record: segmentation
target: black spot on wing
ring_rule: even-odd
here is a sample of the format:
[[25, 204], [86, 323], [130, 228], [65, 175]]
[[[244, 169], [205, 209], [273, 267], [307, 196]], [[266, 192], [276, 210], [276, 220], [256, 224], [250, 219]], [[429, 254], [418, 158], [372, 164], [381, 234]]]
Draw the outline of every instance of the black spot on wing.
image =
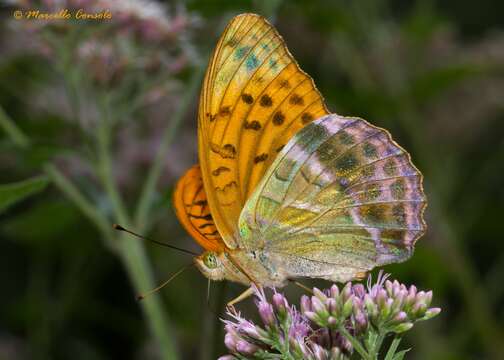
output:
[[188, 216], [196, 219], [211, 220], [212, 220], [212, 216], [213, 215], [209, 214], [203, 216], [191, 214], [189, 212]]
[[229, 168], [222, 166], [221, 166], [216, 169], [212, 171], [212, 175], [215, 176], [219, 176], [221, 173], [225, 172], [229, 172], [230, 170]]
[[224, 116], [229, 116], [231, 112], [229, 106], [225, 106], [221, 108], [220, 107], [219, 114], [219, 115]]
[[281, 79], [280, 81], [279, 79], [279, 84], [280, 88], [284, 88], [289, 89], [291, 87], [289, 81], [285, 79]]
[[253, 99], [252, 95], [245, 93], [244, 92], [241, 96], [242, 101], [248, 104], [252, 104], [254, 101], [254, 97]]
[[301, 120], [303, 124], [306, 124], [314, 120], [314, 116], [309, 113], [303, 113], [301, 117]]
[[259, 155], [254, 158], [254, 163], [258, 164], [257, 163], [265, 161], [268, 157], [268, 154], [264, 153], [260, 155]]
[[297, 94], [294, 94], [290, 97], [289, 102], [292, 105], [304, 105], [304, 101], [302, 97]]
[[254, 120], [250, 122], [246, 121], [244, 123], [244, 128], [247, 129], [256, 130], [256, 131], [261, 129], [261, 124], [256, 120]]
[[270, 96], [266, 94], [265, 94], [261, 96], [260, 101], [260, 105], [263, 107], [271, 107], [273, 103], [273, 102]]
[[280, 111], [278, 111], [274, 114], [273, 119], [273, 124], [278, 126], [283, 124], [283, 123], [285, 119], [285, 115]]

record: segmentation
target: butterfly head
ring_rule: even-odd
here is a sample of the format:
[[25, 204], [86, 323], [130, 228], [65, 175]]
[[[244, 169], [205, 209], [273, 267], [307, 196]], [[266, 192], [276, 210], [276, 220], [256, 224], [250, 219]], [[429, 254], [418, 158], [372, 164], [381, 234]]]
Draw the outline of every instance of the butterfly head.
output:
[[245, 269], [250, 270], [254, 273], [258, 273], [259, 269], [255, 267], [263, 268], [260, 264], [255, 263], [250, 261], [253, 259], [249, 252], [238, 250], [231, 253], [224, 251], [219, 252], [211, 251], [206, 251], [202, 254], [194, 259], [196, 265], [203, 275], [211, 280], [228, 280], [248, 285], [252, 282], [252, 278], [247, 274]]
[[196, 265], [201, 272], [208, 278], [212, 280], [222, 280], [226, 278], [226, 269], [222, 261], [222, 253], [218, 253], [213, 251], [206, 251], [201, 255], [194, 258]]

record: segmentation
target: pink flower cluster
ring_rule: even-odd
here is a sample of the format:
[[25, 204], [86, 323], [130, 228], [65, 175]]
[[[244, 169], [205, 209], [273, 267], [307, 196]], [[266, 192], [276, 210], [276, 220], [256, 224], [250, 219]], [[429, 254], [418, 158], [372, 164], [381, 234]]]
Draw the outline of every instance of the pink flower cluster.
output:
[[397, 281], [390, 281], [380, 275], [375, 285], [368, 281], [367, 288], [361, 284], [348, 283], [340, 289], [337, 285], [332, 285], [329, 289], [321, 290], [314, 288], [312, 296], [303, 295], [300, 301], [300, 312], [294, 305], [290, 305], [284, 295], [275, 291], [270, 302], [262, 289], [256, 289], [256, 305], [263, 325], [256, 324], [244, 318], [233, 308], [227, 311], [232, 320], [225, 320], [225, 344], [231, 354], [219, 358], [225, 360], [240, 358], [253, 359], [269, 358], [272, 354], [287, 356], [294, 359], [345, 359], [354, 352], [355, 341], [366, 345], [366, 340], [376, 334], [383, 336], [390, 333], [399, 334], [411, 329], [416, 322], [432, 318], [441, 312], [440, 308], [429, 308], [432, 298], [432, 292], [417, 291], [415, 286], [407, 287]]

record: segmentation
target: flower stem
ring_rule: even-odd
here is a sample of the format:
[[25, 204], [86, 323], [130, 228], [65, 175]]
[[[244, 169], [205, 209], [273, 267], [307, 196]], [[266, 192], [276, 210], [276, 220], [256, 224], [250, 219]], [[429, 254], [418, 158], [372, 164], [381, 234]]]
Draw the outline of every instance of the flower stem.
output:
[[21, 148], [26, 148], [29, 144], [29, 140], [27, 136], [22, 132], [7, 114], [0, 105], [0, 127], [2, 127], [6, 133], [11, 139], [15, 145]]
[[105, 190], [111, 201], [117, 220], [125, 226], [130, 226], [129, 216], [128, 215], [124, 204], [114, 179], [112, 168], [112, 162], [110, 148], [110, 136], [109, 125], [107, 121], [102, 121], [98, 128], [98, 142], [97, 146], [98, 154], [98, 164], [99, 174]]
[[[139, 293], [143, 293], [155, 287], [151, 268], [143, 244], [136, 239], [121, 235], [119, 243], [120, 254], [129, 276], [135, 288]], [[159, 346], [160, 354], [160, 359], [172, 359], [174, 360], [178, 358], [174, 343], [175, 338], [159, 297], [154, 295], [147, 297], [140, 302], [143, 311], [148, 322], [148, 326], [155, 337]]]
[[[113, 176], [112, 160], [110, 147], [111, 139], [110, 127], [113, 122], [110, 114], [109, 99], [105, 99], [103, 110], [103, 118], [98, 128], [97, 141], [98, 158], [100, 177], [106, 192], [112, 203], [116, 219], [127, 227], [132, 225], [126, 208]], [[120, 256], [136, 291], [143, 294], [155, 287], [152, 272], [143, 243], [127, 235], [120, 235], [117, 244]], [[156, 337], [163, 359], [176, 359], [177, 357], [173, 341], [174, 337], [159, 297], [151, 296], [141, 301], [141, 305], [151, 331]]]
[[339, 332], [351, 343], [353, 347], [359, 354], [363, 359], [368, 360], [374, 360], [374, 358], [369, 355], [362, 345], [355, 337], [350, 334], [346, 328], [343, 325], [338, 328]]
[[372, 360], [378, 359], [378, 357], [379, 351], [381, 347], [385, 336], [386, 335], [381, 332], [380, 330], [370, 345], [369, 349], [369, 353], [370, 359], [374, 359]]
[[[106, 243], [118, 249], [123, 263], [136, 290], [140, 292], [149, 290], [155, 287], [151, 270], [142, 244], [133, 238], [121, 237], [119, 241], [113, 241], [112, 228], [107, 220], [93, 204], [89, 202], [78, 188], [62, 173], [52, 164], [45, 164], [44, 170], [59, 190], [97, 227]], [[158, 342], [162, 359], [178, 359], [173, 341], [174, 337], [159, 298], [152, 296], [142, 301], [141, 305], [151, 330]], [[24, 148], [29, 147], [29, 139], [0, 107], [0, 127], [8, 128], [7, 133], [17, 147]], [[105, 159], [104, 164], [111, 165], [108, 147], [103, 148]], [[103, 173], [107, 176], [111, 175], [110, 168]], [[112, 181], [111, 177], [103, 180]], [[116, 204], [122, 206], [121, 201]], [[109, 143], [104, 141], [104, 145]], [[109, 182], [107, 186], [112, 186]]]
[[135, 226], [138, 231], [144, 231], [148, 226], [146, 225], [148, 216], [153, 202], [157, 183], [162, 171], [164, 162], [166, 158], [168, 149], [172, 142], [179, 126], [191, 103], [195, 98], [196, 93], [200, 86], [202, 77], [204, 72], [204, 67], [200, 65], [196, 69], [188, 86], [184, 96], [170, 122], [164, 132], [154, 160], [150, 168], [141, 193], [135, 215]]
[[105, 218], [101, 215], [97, 208], [90, 203], [73, 183], [59, 170], [52, 164], [46, 164], [44, 167], [45, 172], [60, 191], [90, 220], [98, 229], [109, 244], [112, 237], [111, 227]]

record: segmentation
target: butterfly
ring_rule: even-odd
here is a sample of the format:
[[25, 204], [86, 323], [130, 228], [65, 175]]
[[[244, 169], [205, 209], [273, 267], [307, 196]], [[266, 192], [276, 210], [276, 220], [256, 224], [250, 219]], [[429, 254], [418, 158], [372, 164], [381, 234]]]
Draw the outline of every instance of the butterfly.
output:
[[406, 260], [412, 255], [415, 242], [426, 230], [423, 214], [427, 202], [422, 187], [422, 174], [413, 166], [409, 154], [392, 140], [388, 132], [359, 118], [330, 114], [312, 79], [300, 69], [278, 32], [263, 17], [253, 14], [242, 14], [232, 19], [221, 36], [208, 66], [200, 96], [198, 123], [199, 164], [189, 169], [176, 185], [174, 203], [177, 216], [187, 231], [206, 251], [194, 260], [200, 271], [211, 280], [228, 280], [248, 285], [281, 287], [290, 279], [309, 277], [342, 282], [361, 277], [374, 267]]

